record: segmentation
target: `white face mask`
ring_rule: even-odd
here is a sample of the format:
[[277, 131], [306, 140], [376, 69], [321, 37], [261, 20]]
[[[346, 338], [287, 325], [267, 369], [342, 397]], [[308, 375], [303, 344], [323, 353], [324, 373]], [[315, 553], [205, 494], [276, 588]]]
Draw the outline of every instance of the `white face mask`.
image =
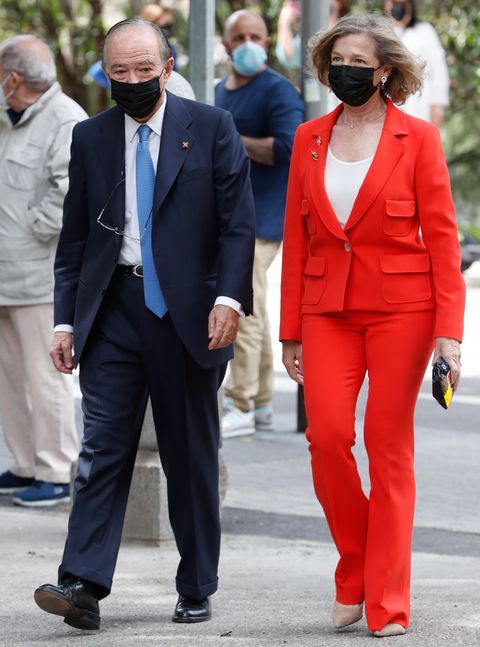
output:
[[6, 95], [4, 94], [3, 87], [4, 85], [7, 81], [10, 75], [8, 73], [7, 75], [0, 84], [0, 107], [8, 107], [8, 98], [13, 94], [13, 90], [12, 90]]

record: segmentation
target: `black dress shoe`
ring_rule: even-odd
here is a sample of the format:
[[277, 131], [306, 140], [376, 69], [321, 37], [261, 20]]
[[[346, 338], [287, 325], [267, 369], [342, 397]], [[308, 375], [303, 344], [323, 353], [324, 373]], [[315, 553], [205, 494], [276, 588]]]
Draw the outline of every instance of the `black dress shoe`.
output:
[[73, 627], [86, 630], [97, 630], [100, 626], [100, 617], [98, 600], [93, 596], [86, 592], [84, 584], [80, 580], [77, 580], [56, 586], [47, 583], [41, 586], [34, 592], [34, 598], [38, 606], [43, 610], [50, 613], [64, 617], [64, 622]]
[[185, 596], [179, 595], [178, 601], [176, 605], [172, 620], [179, 623], [191, 623], [207, 621], [211, 618], [210, 602], [208, 596], [199, 601]]

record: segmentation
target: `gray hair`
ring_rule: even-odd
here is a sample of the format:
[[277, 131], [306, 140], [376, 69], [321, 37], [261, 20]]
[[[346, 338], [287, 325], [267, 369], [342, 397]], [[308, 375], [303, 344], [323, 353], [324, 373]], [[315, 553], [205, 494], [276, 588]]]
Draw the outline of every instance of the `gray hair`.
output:
[[152, 29], [156, 34], [158, 42], [160, 56], [163, 62], [166, 62], [168, 58], [170, 58], [172, 54], [171, 48], [165, 35], [160, 27], [154, 23], [137, 17], [123, 20], [113, 25], [107, 33], [105, 39], [102, 54], [102, 62], [105, 67], [107, 67], [107, 62], [108, 44], [110, 39], [114, 34], [132, 27], [146, 27]]
[[32, 35], [18, 35], [8, 38], [0, 44], [0, 64], [5, 74], [14, 71], [23, 76], [28, 89], [35, 92], [44, 92], [52, 86], [56, 79], [56, 72], [53, 54], [47, 44]]

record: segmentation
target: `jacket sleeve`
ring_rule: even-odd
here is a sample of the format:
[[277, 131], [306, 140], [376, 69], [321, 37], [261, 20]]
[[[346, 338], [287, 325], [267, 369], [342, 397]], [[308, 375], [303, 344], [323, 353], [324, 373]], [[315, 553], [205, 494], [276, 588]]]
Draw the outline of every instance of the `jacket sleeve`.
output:
[[217, 132], [215, 148], [214, 175], [217, 212], [219, 216], [219, 233], [218, 237], [219, 251], [217, 296], [229, 297], [242, 304], [245, 314], [249, 316], [253, 311], [252, 275], [255, 241], [255, 210], [250, 180], [250, 163], [242, 141], [236, 130], [230, 113], [222, 111]]
[[451, 193], [449, 176], [438, 131], [435, 126], [428, 125], [419, 152], [415, 169], [415, 184], [422, 236], [430, 256], [436, 305], [436, 322], [434, 336], [450, 337], [462, 341], [463, 323], [466, 287], [460, 270], [461, 264], [461, 256], [455, 211]]
[[303, 193], [301, 177], [301, 151], [300, 140], [302, 129], [301, 125], [297, 131], [294, 143], [290, 168], [287, 195], [282, 261], [281, 302], [280, 325], [280, 340], [301, 340], [301, 303], [304, 287], [304, 271], [307, 255], [307, 240], [303, 220], [301, 214], [301, 206]]
[[268, 95], [267, 102], [267, 133], [274, 138], [273, 151], [274, 165], [288, 165], [290, 161], [294, 137], [296, 129], [304, 121], [304, 106], [303, 101], [295, 88], [286, 80], [282, 80], [282, 83], [277, 83], [271, 90]]
[[54, 268], [55, 276], [54, 301], [54, 324], [68, 324], [73, 325], [75, 306], [79, 277], [82, 264], [84, 250], [89, 231], [88, 216], [88, 200], [84, 169], [77, 138], [77, 126], [75, 126], [72, 136], [71, 153], [69, 168], [69, 187], [65, 198], [63, 210], [63, 223], [58, 244]]

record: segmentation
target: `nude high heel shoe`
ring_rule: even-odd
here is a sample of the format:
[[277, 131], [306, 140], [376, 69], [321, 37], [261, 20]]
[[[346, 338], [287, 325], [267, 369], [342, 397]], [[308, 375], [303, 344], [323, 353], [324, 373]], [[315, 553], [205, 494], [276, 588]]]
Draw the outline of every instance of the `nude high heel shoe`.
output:
[[375, 637], [388, 637], [404, 635], [406, 631], [405, 627], [399, 624], [393, 623], [389, 623], [384, 626], [381, 630], [374, 631], [373, 633]]
[[334, 604], [333, 613], [333, 623], [336, 629], [341, 629], [357, 622], [363, 618], [363, 603], [351, 605], [345, 605], [336, 601]]

